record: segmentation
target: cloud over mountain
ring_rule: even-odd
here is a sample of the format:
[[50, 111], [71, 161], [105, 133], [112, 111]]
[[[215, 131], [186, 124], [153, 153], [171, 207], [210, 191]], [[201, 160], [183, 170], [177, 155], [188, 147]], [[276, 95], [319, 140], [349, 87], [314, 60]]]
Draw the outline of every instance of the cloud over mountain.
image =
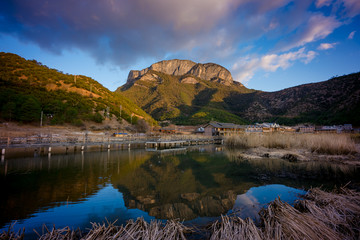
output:
[[[251, 62], [261, 62], [260, 68], [271, 71], [288, 66], [295, 61], [310, 61], [316, 54], [312, 51], [297, 53], [299, 49], [313, 42], [324, 39], [360, 13], [360, 1], [352, 0], [335, 1], [327, 0], [309, 1], [275, 0], [271, 1], [249, 0], [186, 0], [182, 1], [156, 0], [68, 0], [56, 1], [33, 0], [0, 1], [0, 35], [11, 35], [22, 41], [36, 43], [39, 47], [60, 55], [64, 50], [78, 49], [89, 53], [100, 63], [113, 62], [124, 69], [144, 59], [153, 59], [160, 60], [174, 57], [199, 61], [214, 61], [230, 66], [244, 59], [244, 54], [249, 48], [265, 39], [270, 39], [269, 43], [259, 48], [252, 48], [251, 56], [255, 59], [248, 59], [243, 63], [248, 69]], [[265, 61], [270, 58], [276, 62], [267, 65]], [[323, 8], [328, 8], [331, 10], [324, 13]], [[295, 54], [297, 57], [286, 58]]]

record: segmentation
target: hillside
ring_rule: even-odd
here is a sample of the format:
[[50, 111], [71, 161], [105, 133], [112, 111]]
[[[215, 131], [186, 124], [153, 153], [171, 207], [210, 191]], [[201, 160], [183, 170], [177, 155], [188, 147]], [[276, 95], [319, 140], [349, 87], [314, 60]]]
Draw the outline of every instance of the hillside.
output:
[[201, 64], [186, 60], [179, 60], [175, 59], [156, 63], [140, 71], [130, 71], [127, 83], [115, 91], [121, 93], [136, 103], [157, 120], [169, 120], [181, 124], [200, 124], [213, 120], [217, 121], [238, 123], [267, 121], [290, 125], [301, 123], [330, 124], [339, 124], [350, 123], [360, 126], [360, 73], [351, 74], [335, 78], [322, 82], [302, 85], [275, 92], [264, 92], [247, 89], [240, 83], [234, 82], [229, 71], [219, 65], [211, 63]]
[[284, 124], [310, 123], [330, 125], [333, 124], [340, 124], [351, 123], [360, 127], [360, 73], [351, 74], [333, 78], [327, 81], [301, 85], [274, 92], [256, 92], [248, 94], [235, 94], [223, 100], [231, 107], [231, 111], [240, 116], [252, 122], [257, 121], [274, 121]]
[[85, 121], [90, 121], [100, 123], [105, 119], [115, 119], [120, 122], [123, 119], [130, 123], [136, 124], [140, 118], [148, 122], [154, 122], [154, 120], [138, 106], [122, 95], [113, 93], [94, 80], [86, 76], [65, 74], [57, 70], [48, 68], [35, 60], [26, 60], [14, 54], [1, 52], [0, 57], [0, 118], [9, 121], [15, 121], [27, 123], [36, 122], [40, 121], [41, 112], [43, 112], [43, 117], [44, 123], [56, 125], [66, 123], [70, 123], [77, 126], [82, 126]]
[[245, 120], [231, 112], [231, 107], [223, 100], [234, 94], [250, 93], [255, 91], [246, 88], [241, 84], [233, 81], [230, 72], [221, 66], [214, 64], [197, 64], [193, 62], [185, 60], [172, 60], [157, 63], [146, 69], [139, 71], [131, 71], [126, 84], [115, 91], [124, 95], [136, 103], [157, 120], [170, 120], [175, 123], [180, 124], [202, 124], [213, 120], [227, 122], [232, 122], [241, 124], [246, 122]]

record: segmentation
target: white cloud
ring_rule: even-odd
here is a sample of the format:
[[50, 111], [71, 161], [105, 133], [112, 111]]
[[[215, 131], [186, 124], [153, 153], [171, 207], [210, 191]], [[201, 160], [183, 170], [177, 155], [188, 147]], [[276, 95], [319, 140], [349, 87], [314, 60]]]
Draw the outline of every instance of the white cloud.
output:
[[334, 17], [326, 17], [320, 14], [315, 15], [311, 16], [305, 27], [304, 27], [299, 31], [287, 42], [281, 44], [280, 50], [286, 51], [296, 47], [304, 46], [305, 44], [313, 42], [325, 38], [330, 34], [338, 27], [342, 24]]
[[276, 72], [279, 68], [284, 69], [289, 67], [296, 61], [300, 61], [306, 64], [312, 61], [316, 57], [317, 53], [313, 51], [305, 51], [305, 48], [302, 48], [297, 51], [290, 52], [279, 55], [275, 54], [270, 54], [263, 56], [259, 58], [254, 58], [248, 57], [239, 59], [233, 66], [232, 69], [235, 73], [235, 80], [239, 81], [246, 85], [250, 79], [254, 76], [255, 72], [259, 70], [264, 70], [268, 72]]
[[356, 32], [357, 31], [353, 31], [349, 34], [348, 39], [353, 39]]
[[334, 48], [338, 43], [321, 43], [317, 49], [320, 50], [326, 50]]
[[332, 2], [332, 0], [317, 0], [315, 4], [317, 8], [320, 8], [324, 6], [330, 6]]
[[348, 17], [353, 17], [359, 14], [360, 14], [360, 1], [358, 0], [343, 0], [343, 3], [345, 7], [345, 11], [346, 11]]

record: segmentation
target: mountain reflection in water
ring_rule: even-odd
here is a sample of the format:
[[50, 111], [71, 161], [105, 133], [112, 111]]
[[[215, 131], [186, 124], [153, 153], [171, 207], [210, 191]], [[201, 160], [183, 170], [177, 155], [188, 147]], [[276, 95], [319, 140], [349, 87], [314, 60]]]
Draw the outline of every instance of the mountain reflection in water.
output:
[[324, 163], [305, 162], [293, 163], [280, 159], [265, 159], [233, 161], [231, 154], [216, 150], [214, 146], [190, 148], [186, 151], [161, 153], [141, 150], [97, 152], [78, 154], [59, 155], [33, 158], [11, 159], [2, 162], [0, 170], [2, 198], [0, 198], [0, 225], [3, 230], [13, 221], [18, 220], [15, 229], [25, 227], [30, 234], [33, 228], [40, 230], [43, 223], [60, 228], [65, 226], [85, 228], [90, 226], [90, 222], [102, 222], [106, 218], [110, 221], [118, 220], [118, 224], [124, 223], [129, 219], [143, 216], [148, 222], [152, 219], [171, 219], [175, 218], [193, 223], [205, 223], [219, 217], [222, 214], [227, 214], [235, 211], [242, 217], [255, 217], [259, 209], [279, 195], [282, 199], [292, 202], [297, 198], [297, 193], [305, 193], [299, 189], [307, 189], [311, 187], [324, 186], [329, 188], [352, 181], [359, 182], [359, 170], [355, 167]]

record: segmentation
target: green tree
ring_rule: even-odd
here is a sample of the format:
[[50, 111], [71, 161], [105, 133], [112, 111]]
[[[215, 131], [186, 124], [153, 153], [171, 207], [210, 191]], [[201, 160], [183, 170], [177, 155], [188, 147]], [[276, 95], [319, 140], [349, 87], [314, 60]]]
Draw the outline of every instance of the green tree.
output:
[[98, 112], [97, 112], [93, 115], [92, 120], [97, 123], [102, 123], [103, 119], [102, 115]]
[[11, 121], [11, 119], [15, 117], [16, 105], [17, 104], [13, 102], [9, 102], [5, 104], [2, 109], [2, 114], [3, 118], [8, 120]]
[[76, 110], [74, 107], [68, 107], [65, 112], [65, 121], [68, 122], [73, 122], [73, 120], [77, 118], [78, 114], [77, 108]]
[[30, 98], [29, 96], [21, 106], [19, 113], [19, 119], [24, 122], [32, 122], [36, 121], [40, 119], [41, 112], [41, 108], [39, 103], [36, 99], [31, 96]]

